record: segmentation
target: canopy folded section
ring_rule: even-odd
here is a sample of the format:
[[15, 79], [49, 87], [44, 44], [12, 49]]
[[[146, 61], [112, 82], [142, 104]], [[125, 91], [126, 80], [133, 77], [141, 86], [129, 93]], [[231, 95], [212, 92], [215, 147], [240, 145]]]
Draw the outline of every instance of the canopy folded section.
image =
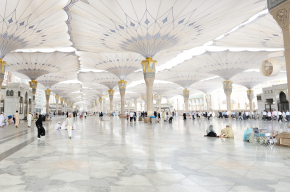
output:
[[271, 15], [268, 13], [260, 16], [255, 20], [250, 23], [239, 28], [235, 31], [227, 35], [223, 38], [219, 40], [215, 41], [215, 45], [220, 46], [236, 47], [255, 48], [284, 48], [283, 35], [282, 30], [280, 27]]
[[180, 51], [201, 45], [216, 38], [219, 34], [224, 34], [251, 17], [254, 14], [265, 9], [265, 2], [258, 0], [246, 0], [242, 1], [238, 0], [203, 0], [197, 1], [185, 0], [179, 1], [173, 0], [161, 1], [163, 0], [148, 1], [144, 0], [136, 1], [122, 0], [110, 1], [104, 1], [86, 0], [84, 1], [71, 1], [64, 9], [69, 14], [69, 33], [76, 48], [80, 50], [94, 52], [135, 52], [140, 54], [144, 57], [153, 57], [159, 52], [165, 51], [168, 52]]
[[50, 53], [42, 53], [38, 52], [32, 53], [24, 53], [9, 53], [5, 58], [7, 65], [7, 69], [10, 71], [19, 73], [25, 76], [20, 77], [27, 77], [27, 79], [35, 80], [39, 77], [46, 74], [50, 73], [63, 72], [73, 72], [79, 70], [79, 63], [78, 58], [75, 54], [69, 53], [54, 52]]
[[77, 53], [80, 57], [81, 68], [84, 69], [95, 69], [104, 70], [114, 74], [120, 79], [125, 79], [127, 76], [135, 71], [140, 70], [142, 67], [141, 63], [144, 58], [139, 54], [135, 53], [97, 53], [81, 52], [77, 52]]
[[226, 80], [231, 78], [235, 75], [249, 69], [258, 69], [260, 64], [263, 60], [267, 59], [267, 55], [271, 52], [261, 51], [263, 52], [256, 52], [244, 51], [240, 52], [224, 51], [219, 52], [207, 52], [204, 54], [196, 56], [173, 68], [172, 70], [177, 71], [194, 71], [198, 73], [206, 73], [219, 76]]
[[251, 89], [260, 84], [265, 82], [279, 79], [286, 78], [286, 72], [281, 72], [276, 76], [271, 77], [265, 76], [264, 76], [259, 72], [244, 72], [236, 75], [232, 78], [230, 79], [236, 84], [238, 84], [243, 86], [249, 89]]
[[82, 72], [78, 74], [78, 79], [83, 82], [87, 82], [98, 83], [103, 85], [109, 88], [110, 89], [114, 89], [118, 84], [119, 78], [115, 75], [114, 74], [105, 72], [106, 73], [100, 72], [101, 73], [93, 72]]
[[196, 82], [213, 76], [214, 75], [204, 73], [186, 72], [171, 72], [165, 71], [167, 72], [161, 72], [156, 75], [156, 79], [159, 80], [164, 80], [172, 82], [179, 85], [184, 88], [186, 89], [190, 87], [192, 84]]
[[64, 81], [73, 80], [77, 79], [77, 73], [75, 72], [72, 72], [68, 73], [52, 73], [45, 75], [42, 76], [36, 79], [38, 82], [46, 87], [46, 89], [50, 89], [52, 86], [56, 84]]
[[62, 8], [67, 4], [67, 0], [33, 0], [29, 1], [21, 0], [1, 1], [0, 14], [1, 21], [0, 24], [0, 58], [4, 58], [6, 54], [10, 53], [12, 51], [17, 49], [42, 47], [58, 47], [71, 46], [70, 38], [68, 34], [68, 28], [65, 22], [67, 21], [68, 17], [66, 12]]

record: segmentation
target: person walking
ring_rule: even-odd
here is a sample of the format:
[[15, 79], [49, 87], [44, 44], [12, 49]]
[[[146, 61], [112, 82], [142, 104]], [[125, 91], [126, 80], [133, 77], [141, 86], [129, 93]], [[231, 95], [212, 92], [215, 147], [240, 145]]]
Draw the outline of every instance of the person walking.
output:
[[31, 124], [32, 116], [30, 111], [28, 115], [27, 114], [27, 119], [28, 127], [31, 127]]
[[15, 127], [18, 128], [19, 122], [19, 116], [18, 109], [14, 115], [15, 121]]
[[69, 114], [68, 118], [66, 120], [66, 126], [68, 131], [68, 135], [71, 140], [72, 132], [73, 122], [73, 118], [70, 117], [73, 115]]
[[282, 114], [279, 110], [278, 113], [277, 113], [279, 118], [278, 121], [279, 123], [280, 119], [283, 123], [282, 117]]
[[38, 140], [41, 138], [42, 132], [44, 129], [42, 129], [43, 127], [43, 123], [42, 125], [43, 118], [41, 114], [40, 113], [39, 117], [35, 123], [38, 131]]
[[287, 109], [286, 116], [286, 120], [289, 121], [289, 118], [290, 114], [288, 110]]
[[85, 111], [84, 114], [85, 119], [86, 119], [87, 113]]

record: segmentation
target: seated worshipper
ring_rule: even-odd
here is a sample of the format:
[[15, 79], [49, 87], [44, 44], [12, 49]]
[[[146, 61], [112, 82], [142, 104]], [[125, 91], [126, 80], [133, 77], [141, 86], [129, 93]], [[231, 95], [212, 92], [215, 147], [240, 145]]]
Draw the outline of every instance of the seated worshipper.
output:
[[55, 130], [57, 130], [61, 129], [61, 126], [59, 121], [55, 126]]
[[61, 126], [61, 129], [64, 130], [66, 130], [65, 122], [66, 124], [65, 120]]
[[221, 130], [221, 135], [217, 137], [222, 138], [234, 138], [234, 134], [233, 130], [228, 126], [230, 125], [226, 125], [226, 128]]
[[214, 133], [213, 125], [210, 125], [206, 131], [207, 133], [208, 134], [204, 136], [211, 137], [216, 137], [217, 136], [215, 132]]

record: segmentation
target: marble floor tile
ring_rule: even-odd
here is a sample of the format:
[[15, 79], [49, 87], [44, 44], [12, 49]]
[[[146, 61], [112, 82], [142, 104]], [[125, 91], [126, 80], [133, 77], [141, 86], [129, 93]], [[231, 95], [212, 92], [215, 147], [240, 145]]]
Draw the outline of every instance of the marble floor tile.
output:
[[[191, 120], [183, 121], [181, 117], [176, 119], [170, 124], [163, 122], [153, 125], [142, 122], [130, 123], [117, 117], [108, 117], [109, 121], [100, 121], [99, 117], [87, 117], [87, 119], [74, 119], [78, 129], [73, 132], [73, 137], [70, 141], [65, 130], [55, 131], [54, 126], [57, 121], [63, 121], [64, 117], [55, 117], [53, 120], [44, 124], [47, 131], [46, 137], [29, 143], [10, 153], [0, 162], [0, 191], [18, 192], [31, 191], [44, 192], [48, 191], [93, 192], [175, 192], [207, 191], [220, 192], [236, 191], [249, 192], [254, 191], [258, 192], [265, 191], [289, 191], [290, 175], [290, 153], [289, 148], [254, 145], [243, 141], [243, 132], [249, 127], [265, 127], [270, 130], [287, 127], [286, 123], [267, 122], [250, 120], [242, 121], [215, 119], [196, 121]], [[230, 124], [235, 134], [235, 139], [220, 139], [204, 137], [205, 131], [211, 123], [218, 134], [225, 125]], [[36, 129], [28, 135], [20, 136], [5, 143], [0, 144], [0, 155], [18, 145], [36, 137]]]

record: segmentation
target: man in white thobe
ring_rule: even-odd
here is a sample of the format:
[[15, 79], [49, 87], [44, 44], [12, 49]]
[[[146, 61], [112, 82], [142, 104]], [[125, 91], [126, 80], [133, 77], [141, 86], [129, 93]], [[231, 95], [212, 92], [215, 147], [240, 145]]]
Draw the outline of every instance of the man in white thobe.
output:
[[74, 119], [70, 117], [73, 115], [69, 114], [68, 118], [66, 120], [66, 124], [68, 132], [68, 135], [71, 140], [72, 132], [73, 120]]
[[0, 116], [0, 126], [2, 127], [6, 124], [5, 121], [5, 117], [3, 111]]
[[29, 114], [27, 116], [28, 127], [31, 127], [31, 124], [32, 116], [30, 111]]

